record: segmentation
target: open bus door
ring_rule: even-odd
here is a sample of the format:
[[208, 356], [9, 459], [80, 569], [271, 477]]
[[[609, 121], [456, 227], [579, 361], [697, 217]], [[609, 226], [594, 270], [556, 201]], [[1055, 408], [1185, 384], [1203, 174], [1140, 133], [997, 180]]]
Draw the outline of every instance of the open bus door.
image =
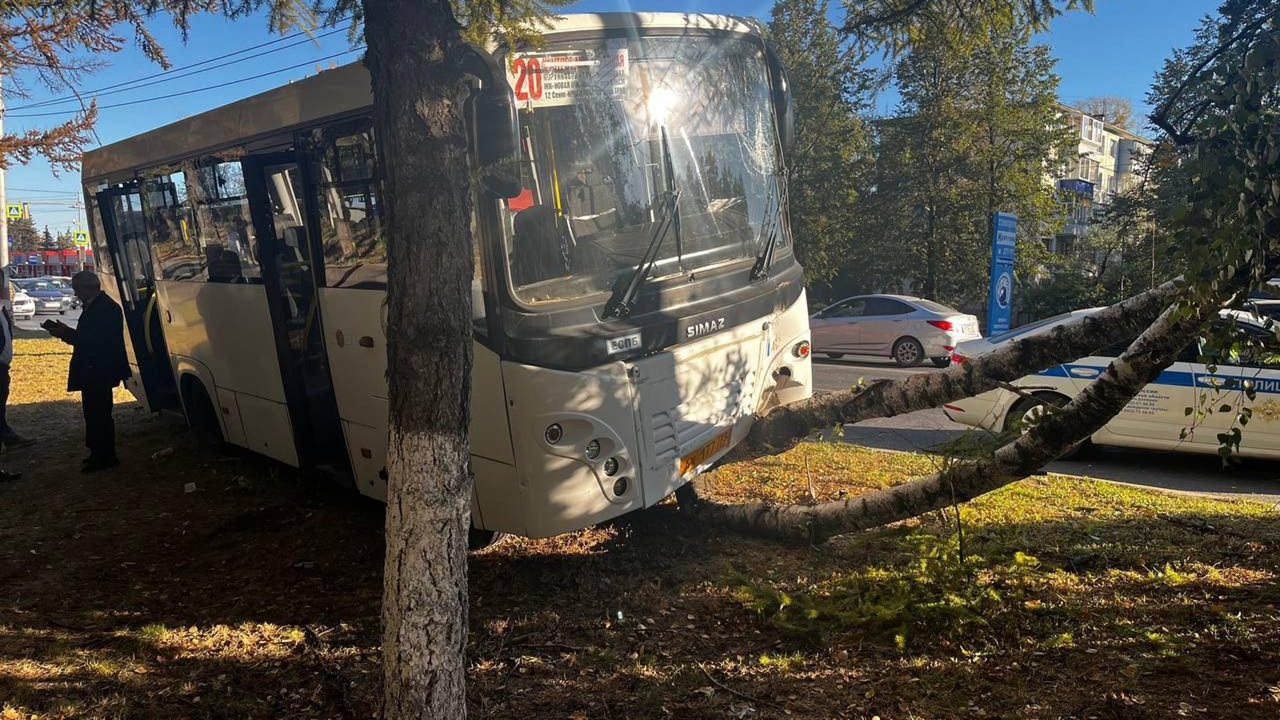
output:
[[325, 347], [312, 240], [307, 226], [300, 164], [292, 151], [249, 156], [241, 159], [254, 224], [257, 229], [259, 260], [275, 333], [283, 383], [300, 458], [307, 465], [332, 469], [345, 477], [349, 472], [349, 459]]
[[180, 400], [160, 319], [160, 309], [157, 304], [155, 272], [145, 225], [140, 190], [136, 181], [101, 191], [96, 198], [102, 218], [106, 244], [113, 258], [122, 308], [132, 347], [128, 348], [138, 368], [140, 387], [146, 396], [141, 399], [151, 410], [180, 409]]

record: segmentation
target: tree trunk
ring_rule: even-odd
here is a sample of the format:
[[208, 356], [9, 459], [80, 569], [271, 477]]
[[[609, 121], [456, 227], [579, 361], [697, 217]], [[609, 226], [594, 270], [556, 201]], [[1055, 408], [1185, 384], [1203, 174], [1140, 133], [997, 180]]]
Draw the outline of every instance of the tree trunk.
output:
[[1065, 362], [1071, 362], [1109, 344], [1129, 340], [1140, 335], [1172, 300], [1182, 286], [1181, 281], [1172, 281], [1093, 314], [1065, 324], [1048, 333], [1019, 340], [943, 372], [922, 374], [898, 381], [880, 381], [865, 389], [831, 393], [789, 406], [777, 407], [756, 422], [747, 438], [718, 464], [726, 464], [749, 460], [786, 451], [816, 431], [881, 417], [889, 417], [939, 406], [947, 402], [977, 395], [1019, 378]]
[[791, 541], [821, 542], [835, 535], [852, 532], [903, 520], [974, 498], [1028, 476], [1098, 430], [1177, 357], [1207, 319], [1217, 314], [1217, 307], [1203, 307], [1188, 317], [1171, 306], [1098, 378], [1063, 408], [1051, 413], [1015, 441], [1001, 447], [992, 457], [957, 464], [941, 472], [900, 485], [844, 500], [811, 505], [721, 504], [701, 497], [693, 503], [697, 519], [751, 534]]
[[931, 199], [927, 210], [925, 247], [926, 251], [926, 275], [921, 294], [924, 298], [934, 299], [938, 298], [938, 285], [941, 248], [942, 242], [938, 236], [936, 228], [937, 215], [936, 210], [936, 194], [931, 190]]
[[380, 141], [389, 263], [388, 314], [389, 436], [385, 567], [383, 609], [384, 718], [447, 720], [465, 717], [465, 654], [468, 602], [466, 555], [470, 491], [468, 436], [472, 352], [470, 316], [472, 265], [467, 146], [462, 110], [466, 90], [460, 73], [446, 61], [448, 51], [460, 42], [458, 26], [448, 3], [410, 0], [365, 0], [366, 65], [372, 77], [375, 131]]

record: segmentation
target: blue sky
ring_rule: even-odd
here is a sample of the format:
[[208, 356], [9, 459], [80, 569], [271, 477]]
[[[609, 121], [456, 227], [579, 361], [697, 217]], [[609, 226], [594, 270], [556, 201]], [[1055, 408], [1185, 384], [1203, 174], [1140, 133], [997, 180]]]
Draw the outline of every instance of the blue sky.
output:
[[[266, 47], [191, 69], [192, 75], [159, 84], [99, 96], [100, 116], [97, 132], [100, 143], [111, 142], [316, 72], [316, 67], [358, 59], [358, 51], [316, 62], [351, 49], [344, 30], [310, 41], [299, 38], [285, 40], [267, 32], [265, 20], [255, 17], [233, 23], [210, 17], [197, 20], [185, 45], [170, 27], [156, 27], [176, 69], [265, 43]], [[1172, 49], [1187, 44], [1199, 19], [1214, 9], [1215, 2], [1203, 0], [1095, 0], [1095, 14], [1075, 12], [1061, 18], [1038, 40], [1051, 46], [1059, 62], [1062, 100], [1069, 102], [1093, 95], [1118, 95], [1130, 98], [1141, 112], [1152, 76]], [[7, 178], [9, 202], [31, 201], [37, 226], [47, 225], [53, 230], [74, 226], [78, 212], [71, 206], [79, 188], [75, 172], [55, 178], [47, 165], [38, 160], [29, 166], [10, 167]], [[623, 0], [583, 0], [565, 12], [624, 10], [691, 11], [767, 16], [772, 2], [735, 3], [728, 0], [656, 0], [634, 5]], [[66, 114], [30, 118], [35, 113], [63, 113], [75, 107], [74, 103], [26, 107], [66, 95], [32, 87], [32, 97], [25, 100], [7, 92], [5, 129], [11, 133], [53, 122]], [[109, 59], [109, 66], [82, 81], [81, 92], [93, 91], [160, 72], [160, 68], [131, 48]], [[112, 108], [108, 106], [159, 96], [166, 99]], [[878, 104], [879, 111], [892, 112], [891, 95]]]

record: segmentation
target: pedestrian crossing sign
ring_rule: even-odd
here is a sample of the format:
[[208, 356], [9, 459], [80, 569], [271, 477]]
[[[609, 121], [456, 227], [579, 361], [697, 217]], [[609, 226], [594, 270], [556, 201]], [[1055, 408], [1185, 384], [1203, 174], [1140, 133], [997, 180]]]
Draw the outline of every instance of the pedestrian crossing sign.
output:
[[22, 204], [12, 203], [6, 204], [6, 215], [7, 219], [14, 220], [21, 219], [24, 215], [24, 209]]
[[78, 247], [87, 247], [89, 244], [89, 238], [87, 230], [75, 230], [73, 234], [73, 243]]

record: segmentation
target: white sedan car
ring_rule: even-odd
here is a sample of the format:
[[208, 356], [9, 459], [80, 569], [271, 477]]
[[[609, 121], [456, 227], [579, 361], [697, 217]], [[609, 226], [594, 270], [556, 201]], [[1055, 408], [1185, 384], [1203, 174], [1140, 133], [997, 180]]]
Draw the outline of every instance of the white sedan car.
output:
[[[1237, 454], [1244, 457], [1280, 458], [1280, 343], [1273, 328], [1266, 327], [1265, 320], [1245, 311], [1224, 311], [1220, 321], [1228, 331], [1252, 342], [1253, 348], [1216, 358], [1216, 372], [1210, 372], [1203, 352], [1211, 352], [1202, 341], [1190, 344], [1177, 361], [1139, 392], [1118, 415], [1091, 437], [1094, 444], [1213, 454], [1223, 445], [1217, 436], [1238, 427], [1237, 416], [1243, 408], [1251, 408], [1251, 419], [1243, 431]], [[1127, 346], [1125, 341], [1074, 362], [1055, 366], [1011, 383], [1025, 395], [1001, 389], [944, 405], [944, 411], [953, 421], [998, 432], [1025, 426], [1043, 413], [1044, 403], [1063, 404], [1100, 375]], [[1055, 317], [984, 340], [959, 345], [952, 360], [960, 363], [1009, 341], [1045, 332], [1078, 316], [1098, 311], [1093, 308]], [[1250, 387], [1255, 397], [1248, 397]]]
[[35, 299], [11, 283], [10, 287], [11, 309], [13, 317], [17, 320], [28, 320], [34, 317], [36, 310]]
[[947, 306], [926, 299], [896, 295], [864, 295], [845, 299], [829, 306], [811, 316], [810, 323], [813, 353], [824, 353], [835, 360], [847, 354], [853, 355], [889, 357], [901, 366], [917, 366], [927, 359], [940, 368], [949, 365], [951, 353], [961, 341], [980, 337], [977, 318]]

